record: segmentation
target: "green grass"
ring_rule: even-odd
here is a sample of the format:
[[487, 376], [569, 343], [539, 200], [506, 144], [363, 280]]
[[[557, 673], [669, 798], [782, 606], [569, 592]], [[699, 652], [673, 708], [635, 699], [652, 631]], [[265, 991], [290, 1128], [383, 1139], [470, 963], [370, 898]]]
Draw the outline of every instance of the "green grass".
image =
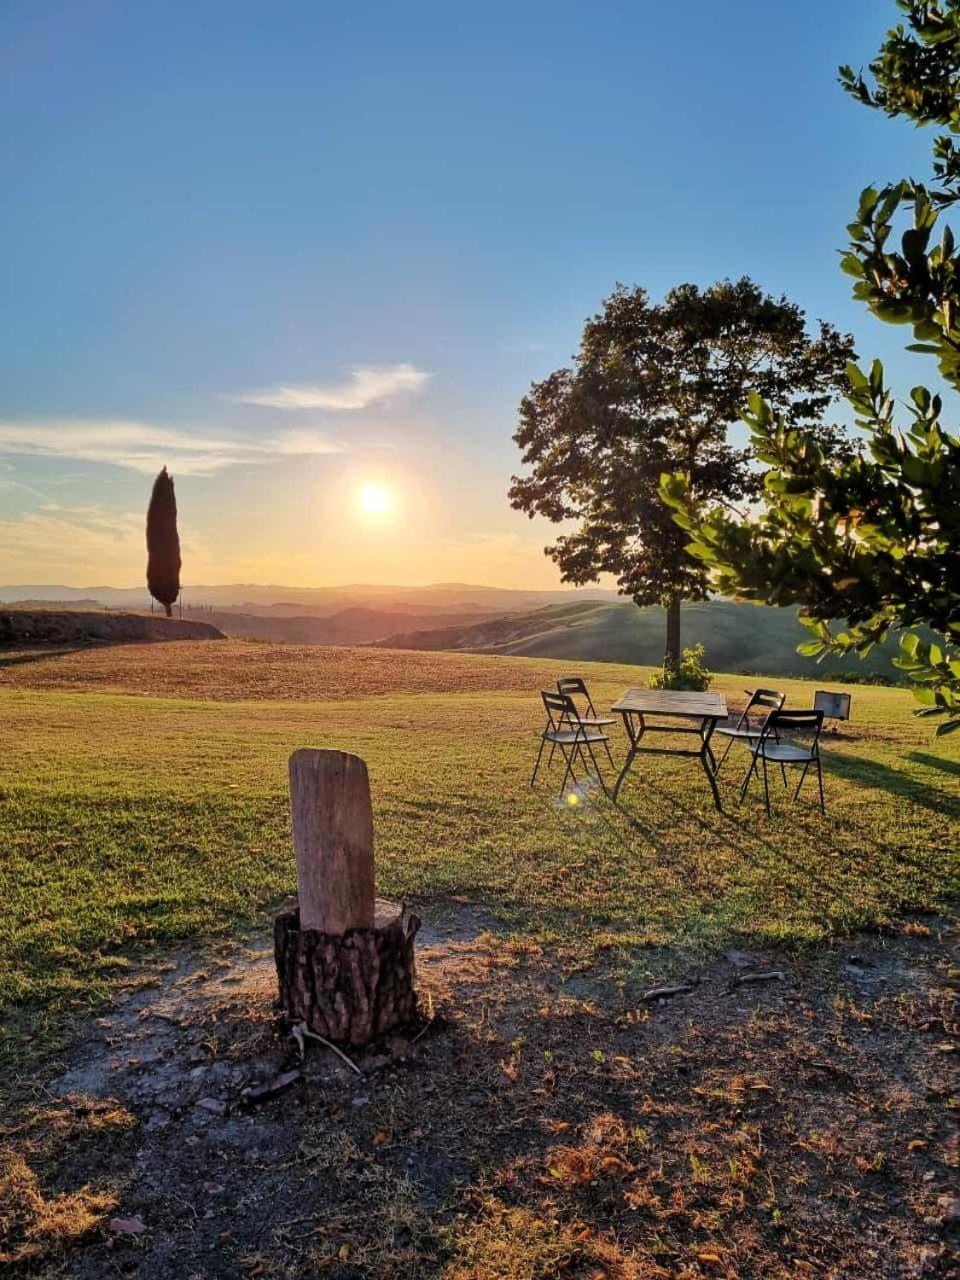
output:
[[[535, 690], [565, 666], [502, 659], [505, 690], [454, 694], [457, 672], [490, 660], [442, 654], [443, 690], [322, 702], [226, 702], [64, 691], [0, 690], [6, 749], [0, 762], [0, 1009], [55, 1011], [99, 1000], [138, 950], [269, 918], [269, 906], [295, 887], [287, 804], [286, 760], [298, 745], [335, 746], [362, 754], [369, 764], [374, 796], [378, 891], [414, 900], [428, 917], [453, 896], [464, 897], [519, 930], [582, 958], [601, 951], [636, 971], [662, 971], [670, 957], [649, 947], [705, 952], [747, 940], [796, 944], [887, 921], [902, 908], [935, 908], [957, 890], [958, 751], [911, 717], [912, 698], [901, 689], [855, 689], [853, 724], [826, 745], [827, 818], [808, 801], [793, 805], [776, 792], [776, 813], [767, 821], [756, 788], [742, 810], [732, 804], [744, 757], [728, 760], [724, 775], [728, 813], [717, 815], [695, 763], [651, 758], [638, 762], [616, 810], [600, 796], [572, 808], [556, 799], [559, 774], [542, 775], [536, 792], [527, 787], [540, 719]], [[598, 665], [587, 673], [603, 706], [641, 672]], [[398, 686], [417, 669], [419, 655], [396, 654]], [[781, 681], [795, 705], [810, 705], [811, 685]], [[719, 680], [733, 703], [742, 695], [742, 678]], [[177, 663], [176, 645], [156, 646], [158, 664]]]

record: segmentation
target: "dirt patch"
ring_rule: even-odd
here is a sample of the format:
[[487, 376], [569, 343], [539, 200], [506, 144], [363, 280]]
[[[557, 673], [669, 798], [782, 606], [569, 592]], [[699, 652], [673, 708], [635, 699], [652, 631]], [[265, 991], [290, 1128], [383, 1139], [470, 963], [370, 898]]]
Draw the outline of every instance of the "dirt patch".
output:
[[[214, 957], [180, 954], [83, 1028], [61, 1069], [38, 1093], [38, 1106], [3, 1143], [22, 1160], [46, 1204], [83, 1191], [83, 1241], [19, 1269], [87, 1280], [115, 1274], [153, 1280], [232, 1277], [442, 1277], [446, 1280], [638, 1280], [650, 1277], [951, 1277], [957, 1274], [957, 933], [946, 921], [925, 921], [893, 937], [870, 937], [810, 957], [737, 951], [686, 977], [690, 992], [667, 998], [621, 988], [600, 970], [571, 976], [534, 946], [481, 930], [482, 921], [452, 911], [442, 929], [423, 930], [419, 952], [424, 1014], [420, 1037], [396, 1038], [349, 1066], [318, 1044], [303, 1058], [272, 1017], [273, 963], [266, 937], [249, 938]], [[75, 1112], [84, 1140], [43, 1145], [44, 1130]], [[133, 1118], [90, 1130], [91, 1113]], [[279, 1083], [276, 1093], [260, 1098], [245, 1091]]]

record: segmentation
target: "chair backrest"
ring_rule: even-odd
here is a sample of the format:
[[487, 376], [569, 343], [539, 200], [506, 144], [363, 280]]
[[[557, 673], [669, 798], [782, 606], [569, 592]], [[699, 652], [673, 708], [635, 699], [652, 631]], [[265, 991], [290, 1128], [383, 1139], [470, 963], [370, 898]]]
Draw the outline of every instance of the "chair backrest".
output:
[[580, 695], [585, 698], [589, 714], [596, 715], [595, 710], [585, 682], [582, 677], [571, 676], [558, 678], [557, 683], [558, 692], [569, 695]]
[[771, 738], [778, 740], [784, 737], [810, 738], [810, 749], [816, 752], [823, 723], [823, 711], [818, 709], [780, 709], [771, 711], [763, 727], [761, 741]]
[[743, 726], [750, 727], [750, 714], [757, 708], [762, 708], [771, 711], [779, 711], [783, 706], [786, 700], [786, 695], [779, 691], [770, 689], [759, 688], [752, 691], [746, 690], [749, 696], [749, 700], [736, 724], [738, 728]]
[[548, 729], [558, 732], [563, 726], [564, 722], [572, 722], [576, 725], [580, 725], [580, 715], [575, 702], [569, 694], [547, 690], [541, 690], [541, 696], [548, 720]]

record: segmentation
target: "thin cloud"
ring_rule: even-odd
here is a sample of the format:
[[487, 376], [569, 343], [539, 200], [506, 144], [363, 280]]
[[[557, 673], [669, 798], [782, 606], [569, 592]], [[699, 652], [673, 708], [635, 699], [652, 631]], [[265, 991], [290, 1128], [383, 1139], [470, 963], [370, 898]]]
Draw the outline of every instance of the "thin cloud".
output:
[[348, 378], [337, 383], [297, 384], [282, 384], [260, 390], [231, 396], [234, 402], [286, 410], [318, 409], [348, 411], [359, 410], [403, 392], [411, 393], [420, 390], [432, 375], [407, 362], [395, 365], [378, 367], [360, 367], [352, 370]]
[[66, 420], [38, 422], [0, 421], [0, 453], [45, 457], [57, 457], [116, 466], [150, 475], [165, 465], [180, 475], [207, 476], [233, 466], [263, 464], [278, 454], [315, 455], [343, 453], [346, 446], [316, 432], [284, 432], [270, 438], [254, 440], [203, 434], [131, 421]]

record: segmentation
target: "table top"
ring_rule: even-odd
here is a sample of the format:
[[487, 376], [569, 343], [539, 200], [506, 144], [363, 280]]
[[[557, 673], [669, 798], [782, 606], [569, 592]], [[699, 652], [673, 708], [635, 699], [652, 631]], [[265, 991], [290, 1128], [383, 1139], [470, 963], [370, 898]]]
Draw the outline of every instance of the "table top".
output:
[[625, 691], [611, 709], [619, 713], [630, 712], [642, 714], [703, 719], [724, 719], [728, 714], [724, 694], [641, 688], [632, 688]]

